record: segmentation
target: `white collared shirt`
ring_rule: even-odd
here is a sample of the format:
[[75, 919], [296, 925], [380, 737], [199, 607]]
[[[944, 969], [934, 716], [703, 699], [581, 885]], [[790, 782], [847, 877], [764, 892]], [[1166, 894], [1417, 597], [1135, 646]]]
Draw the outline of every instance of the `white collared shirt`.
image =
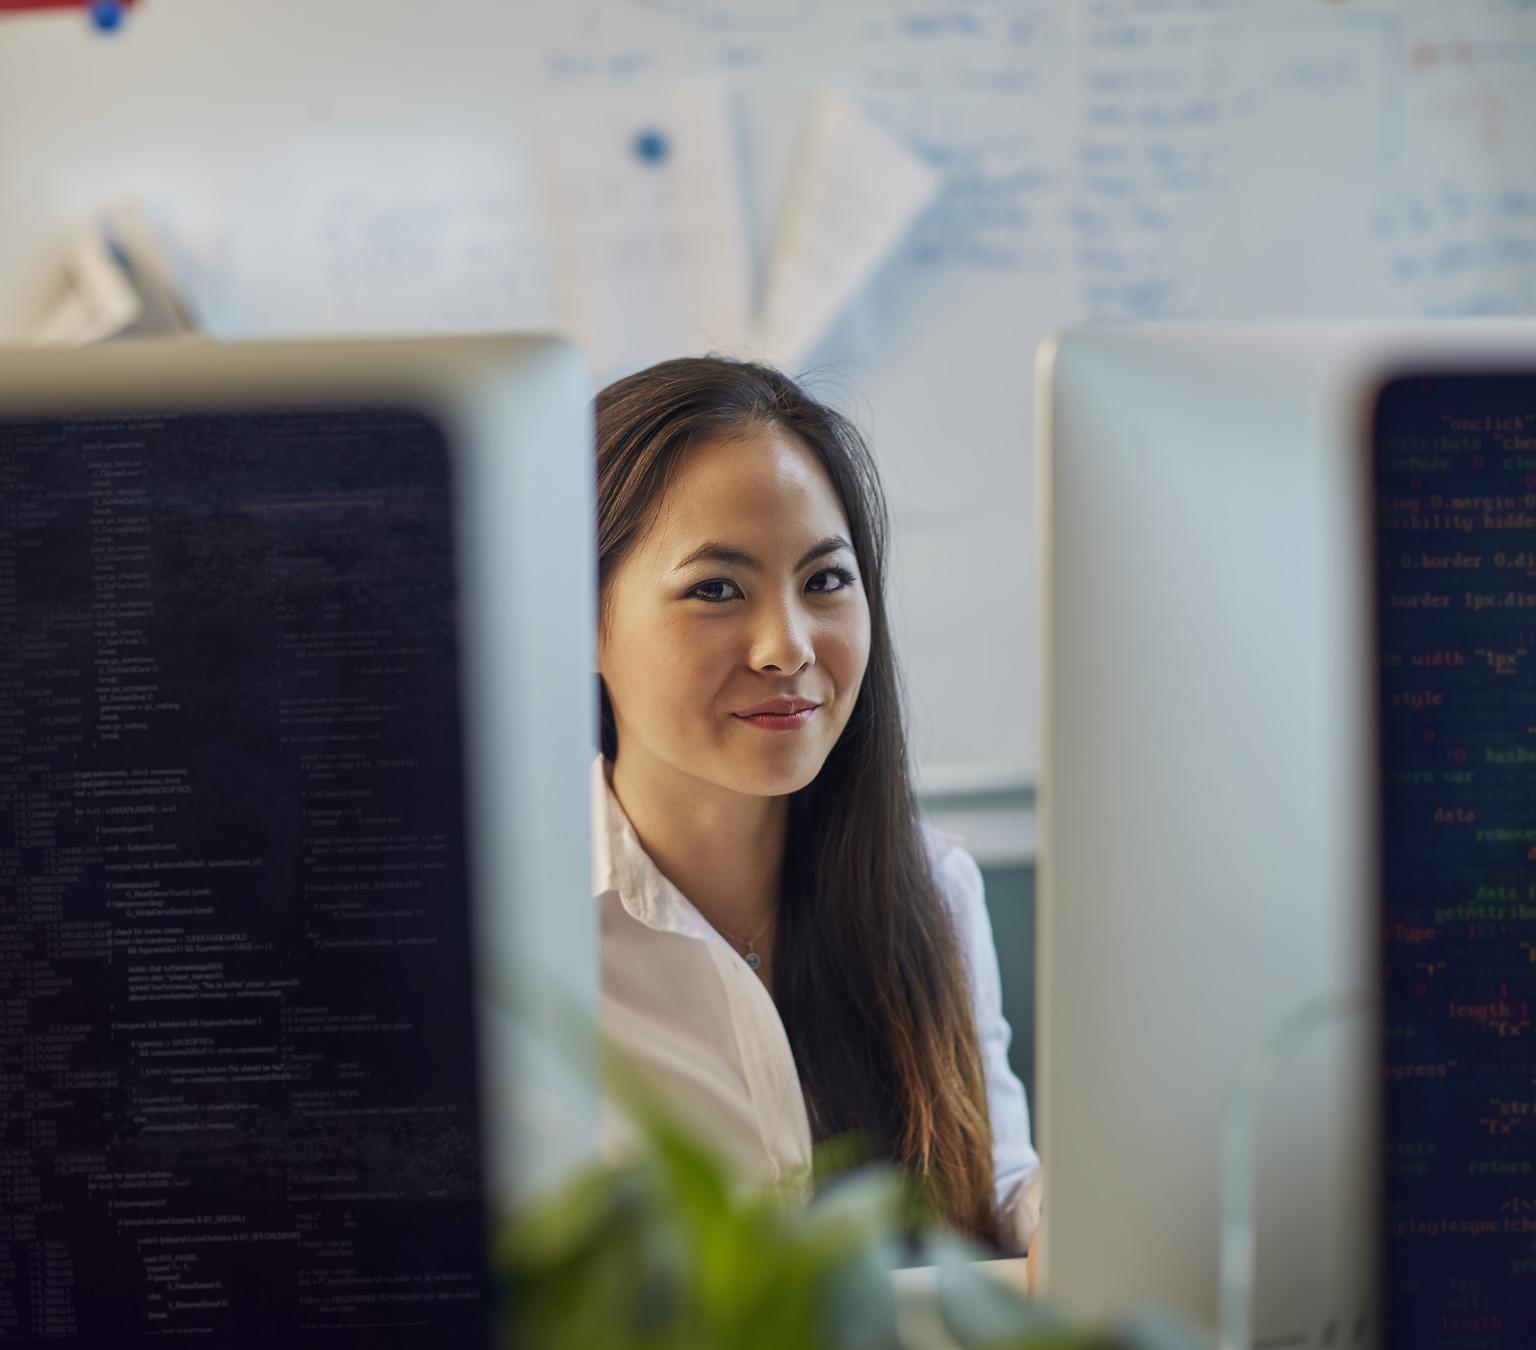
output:
[[[750, 1182], [781, 1183], [809, 1177], [813, 1141], [804, 1098], [788, 1037], [770, 992], [742, 958], [650, 860], [608, 782], [602, 756], [593, 764], [594, 892], [599, 905], [601, 964], [600, 1030], [605, 1039], [683, 1119], [693, 1122]], [[1006, 1060], [1011, 1031], [1002, 1013], [999, 969], [978, 866], [956, 837], [924, 823], [924, 839], [966, 960], [986, 1081], [993, 1142], [994, 1172], [1002, 1241], [1011, 1252], [1023, 1253], [1039, 1221], [1041, 1164], [1031, 1142], [1025, 1090]], [[609, 1157], [624, 1151], [632, 1133], [619, 1108], [605, 1093], [601, 1131], [602, 1149]]]

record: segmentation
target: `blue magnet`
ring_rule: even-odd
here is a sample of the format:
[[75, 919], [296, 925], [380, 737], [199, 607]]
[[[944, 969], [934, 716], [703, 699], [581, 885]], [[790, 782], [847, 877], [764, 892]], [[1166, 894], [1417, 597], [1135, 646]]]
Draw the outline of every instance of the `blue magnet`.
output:
[[123, 17], [123, 7], [119, 0], [94, 0], [90, 7], [90, 14], [97, 28], [103, 31], [113, 31], [120, 27]]
[[671, 151], [670, 143], [664, 132], [654, 129], [647, 129], [640, 132], [634, 139], [633, 148], [637, 157], [646, 164], [657, 165], [667, 159]]

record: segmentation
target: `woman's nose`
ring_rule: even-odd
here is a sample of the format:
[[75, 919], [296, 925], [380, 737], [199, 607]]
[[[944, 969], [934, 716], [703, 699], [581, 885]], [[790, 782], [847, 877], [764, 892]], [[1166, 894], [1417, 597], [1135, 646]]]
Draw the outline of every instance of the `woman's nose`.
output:
[[794, 673], [815, 661], [808, 618], [792, 603], [766, 606], [753, 634], [752, 663], [755, 669]]

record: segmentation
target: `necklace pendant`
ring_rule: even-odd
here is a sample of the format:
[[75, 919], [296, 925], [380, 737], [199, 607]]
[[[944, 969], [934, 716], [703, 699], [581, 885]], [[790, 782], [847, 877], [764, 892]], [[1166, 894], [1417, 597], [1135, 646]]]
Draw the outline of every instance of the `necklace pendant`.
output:
[[755, 950], [751, 950], [746, 954], [744, 959], [750, 968], [755, 971], [761, 966], [761, 957]]

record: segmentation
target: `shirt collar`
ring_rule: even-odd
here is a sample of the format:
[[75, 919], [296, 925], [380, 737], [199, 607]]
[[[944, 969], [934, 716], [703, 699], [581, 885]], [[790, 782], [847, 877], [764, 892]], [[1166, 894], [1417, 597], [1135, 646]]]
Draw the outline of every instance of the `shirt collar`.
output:
[[[599, 753], [592, 764], [593, 896], [613, 891], [629, 914], [651, 928], [708, 937], [716, 933], [690, 901], [662, 874], [644, 850], [608, 779], [610, 763]], [[963, 842], [961, 837], [924, 821], [920, 833], [931, 866], [936, 869], [951, 850]]]
[[690, 901], [663, 875], [644, 850], [633, 827], [613, 791], [608, 776], [610, 764], [600, 753], [592, 765], [593, 885], [595, 896], [611, 891], [616, 893], [624, 909], [634, 918], [652, 928], [706, 938], [718, 936]]

